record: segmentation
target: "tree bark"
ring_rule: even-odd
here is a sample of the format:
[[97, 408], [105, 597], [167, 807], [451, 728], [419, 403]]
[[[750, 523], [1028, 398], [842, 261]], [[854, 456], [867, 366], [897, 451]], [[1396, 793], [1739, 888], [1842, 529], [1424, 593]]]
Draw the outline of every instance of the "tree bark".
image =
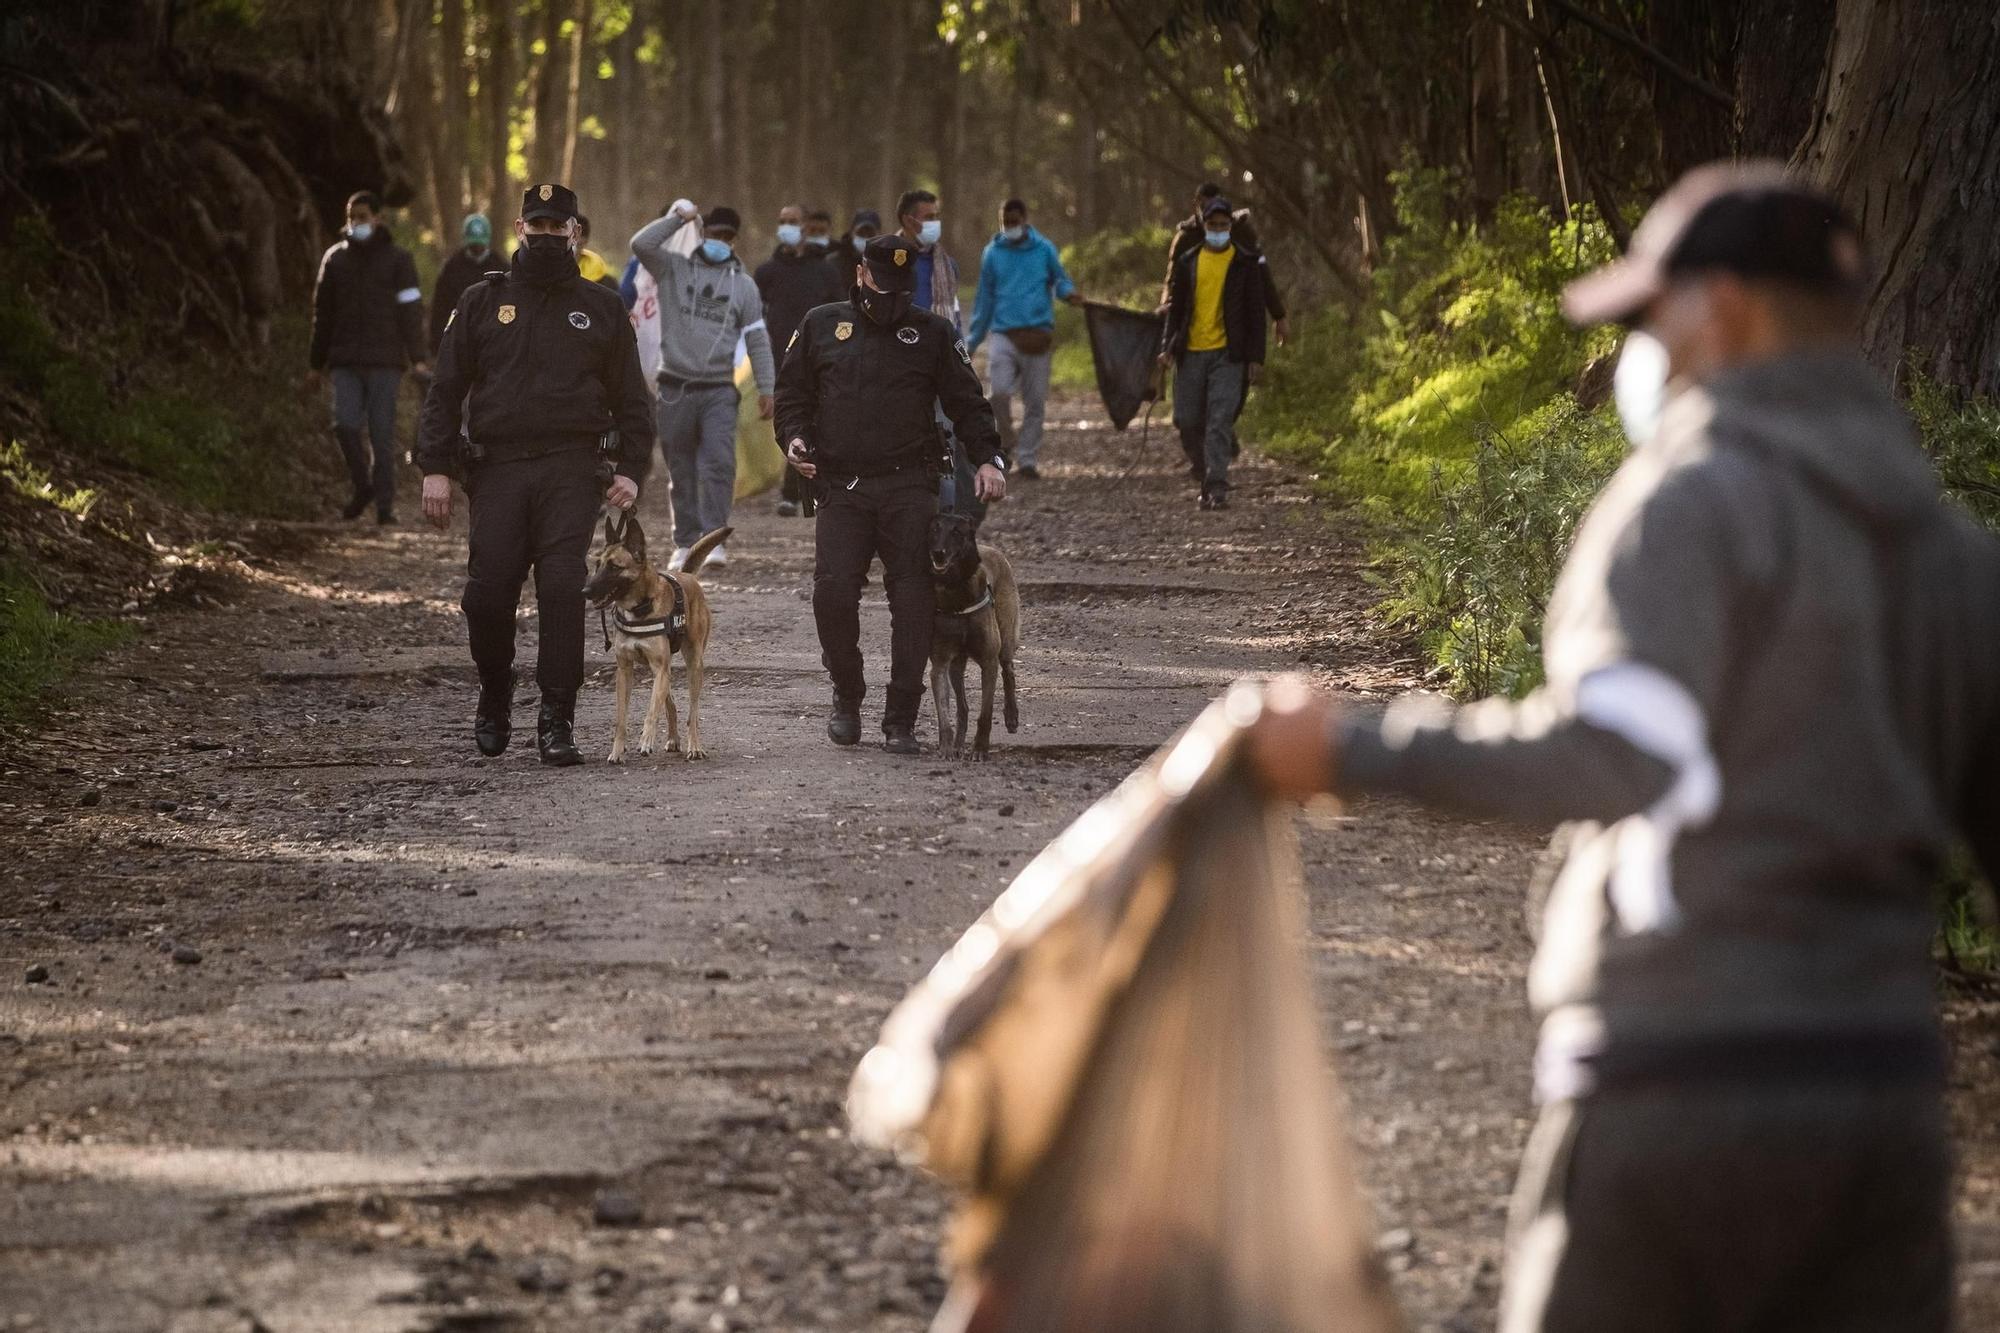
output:
[[541, 50], [537, 57], [532, 85], [532, 136], [529, 158], [529, 174], [534, 181], [551, 181], [560, 165], [560, 141], [559, 110], [562, 84], [558, 74], [568, 66], [558, 50], [563, 10], [568, 7], [563, 0], [541, 0], [539, 43]]
[[566, 93], [558, 179], [574, 189], [577, 145], [580, 127], [580, 106], [582, 86], [582, 61], [585, 36], [592, 19], [592, 0], [575, 0], [572, 16], [573, 26], [566, 57]]
[[437, 32], [437, 64], [442, 108], [438, 139], [441, 160], [442, 206], [449, 211], [463, 213], [468, 202], [467, 173], [467, 138], [470, 116], [466, 56], [466, 0], [441, 0], [440, 22]]
[[2000, 76], [2000, 10], [1957, 0], [1906, 0], [1892, 5], [1840, 0], [1810, 128], [1795, 155], [1795, 165], [1841, 200], [1862, 229], [1877, 273], [1863, 332], [1864, 348], [1877, 367], [1893, 375], [1904, 360], [1945, 383], [1987, 395], [2000, 391], [2000, 285], [1981, 279], [2000, 270]]
[[488, 53], [482, 77], [482, 99], [485, 103], [486, 165], [485, 187], [487, 208], [496, 218], [496, 232], [500, 217], [511, 218], [511, 183], [509, 165], [514, 89], [513, 38], [509, 0], [483, 0]]

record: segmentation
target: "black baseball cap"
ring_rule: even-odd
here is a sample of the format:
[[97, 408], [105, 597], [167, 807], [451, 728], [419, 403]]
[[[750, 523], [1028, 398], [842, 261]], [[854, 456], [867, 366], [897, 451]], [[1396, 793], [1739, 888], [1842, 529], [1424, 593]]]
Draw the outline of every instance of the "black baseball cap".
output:
[[575, 219], [578, 215], [578, 202], [575, 193], [563, 185], [550, 183], [530, 186], [524, 191], [521, 216], [524, 221], [539, 218], [552, 218], [564, 221]]
[[718, 206], [710, 209], [704, 220], [705, 228], [721, 228], [740, 233], [741, 229], [741, 219], [736, 210], [727, 206]]
[[1636, 229], [1625, 256], [1569, 284], [1562, 295], [1563, 312], [1573, 324], [1632, 323], [1678, 278], [1703, 271], [1721, 271], [1752, 278], [1779, 279], [1826, 291], [1863, 295], [1868, 277], [1858, 230], [1831, 196], [1807, 184], [1776, 162], [1717, 163], [1689, 172], [1655, 203]]
[[1218, 212], [1234, 214], [1232, 206], [1226, 198], [1218, 194], [1208, 199], [1202, 210], [1202, 215], [1204, 219]]
[[863, 257], [878, 287], [886, 292], [915, 292], [918, 248], [899, 234], [892, 233], [869, 238], [863, 252]]

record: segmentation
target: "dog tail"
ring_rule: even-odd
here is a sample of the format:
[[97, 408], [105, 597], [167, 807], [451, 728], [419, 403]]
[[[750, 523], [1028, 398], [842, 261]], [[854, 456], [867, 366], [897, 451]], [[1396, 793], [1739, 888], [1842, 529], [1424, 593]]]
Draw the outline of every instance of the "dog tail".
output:
[[1012, 659], [1003, 657], [1001, 661], [1001, 665], [1004, 699], [1004, 721], [1007, 732], [1011, 734], [1018, 731], [1019, 717], [1016, 696], [1015, 668]]
[[726, 526], [705, 534], [694, 543], [680, 572], [691, 575], [697, 574], [715, 547], [721, 545], [733, 532], [733, 526]]

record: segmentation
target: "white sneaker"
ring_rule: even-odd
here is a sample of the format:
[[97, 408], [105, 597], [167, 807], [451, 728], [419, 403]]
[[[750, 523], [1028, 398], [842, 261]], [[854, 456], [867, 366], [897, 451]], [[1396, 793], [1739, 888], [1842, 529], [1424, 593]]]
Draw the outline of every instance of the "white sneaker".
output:
[[704, 563], [704, 568], [722, 568], [728, 564], [728, 554], [725, 544], [718, 544], [709, 554]]
[[690, 548], [685, 546], [675, 547], [666, 567], [669, 572], [678, 572], [682, 570], [690, 553]]

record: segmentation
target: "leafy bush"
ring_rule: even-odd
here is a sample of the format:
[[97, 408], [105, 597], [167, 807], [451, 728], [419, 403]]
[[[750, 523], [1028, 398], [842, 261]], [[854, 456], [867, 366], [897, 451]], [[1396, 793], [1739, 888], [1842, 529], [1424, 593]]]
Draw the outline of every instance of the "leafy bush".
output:
[[127, 623], [84, 620], [52, 609], [43, 593], [24, 569], [13, 563], [0, 561], [0, 720], [11, 719], [25, 712], [43, 689], [90, 655], [130, 638], [135, 630]]
[[1383, 613], [1421, 642], [1440, 682], [1455, 694], [1523, 693], [1539, 681], [1540, 615], [1579, 517], [1623, 450], [1609, 411], [1585, 412], [1569, 391], [1592, 356], [1611, 350], [1615, 333], [1573, 330], [1559, 316], [1561, 286], [1614, 253], [1608, 231], [1587, 211], [1560, 222], [1542, 205], [1520, 196], [1503, 201], [1489, 221], [1476, 227], [1450, 221], [1446, 203], [1456, 179], [1443, 171], [1410, 169], [1398, 174], [1398, 232], [1373, 277], [1373, 299], [1359, 311], [1338, 308], [1318, 314], [1301, 328], [1297, 351], [1273, 356], [1264, 387], [1251, 397], [1245, 427], [1270, 448], [1309, 464], [1331, 490], [1361, 505], [1386, 535], [1380, 561], [1391, 591]]
[[2000, 533], [2000, 407], [1984, 397], [1968, 398], [1918, 371], [1911, 374], [1909, 385], [1909, 405], [1924, 444], [1949, 495], [1990, 528]]

